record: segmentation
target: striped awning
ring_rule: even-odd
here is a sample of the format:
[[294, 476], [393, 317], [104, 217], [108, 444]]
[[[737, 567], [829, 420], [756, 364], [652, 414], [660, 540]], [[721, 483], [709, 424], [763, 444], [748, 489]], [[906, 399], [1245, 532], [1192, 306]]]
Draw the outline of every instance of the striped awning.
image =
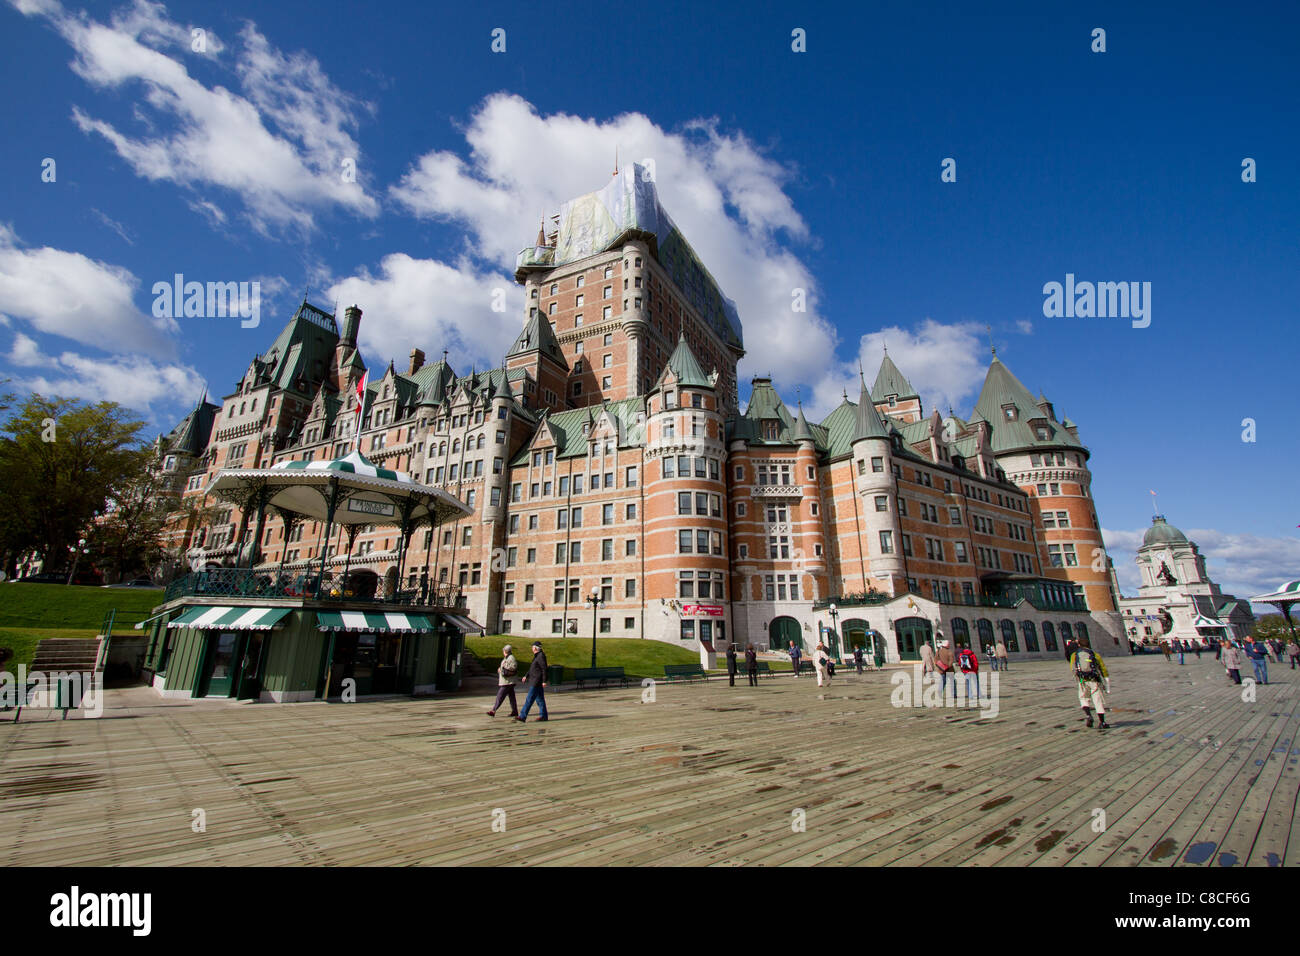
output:
[[292, 460], [281, 462], [273, 467], [277, 470], [332, 471], [405, 483], [414, 482], [409, 476], [376, 466], [356, 450], [345, 457], [326, 461], [314, 461]]
[[187, 627], [232, 630], [268, 630], [281, 623], [284, 618], [292, 612], [293, 608], [205, 606], [191, 607], [177, 618], [168, 623], [169, 628]]
[[446, 614], [442, 614], [441, 617], [445, 622], [449, 623], [463, 634], [479, 633], [484, 630], [481, 626], [465, 616]]
[[317, 615], [317, 628], [323, 631], [359, 631], [405, 633], [430, 632], [435, 629], [426, 616], [397, 612], [343, 611], [319, 611]]

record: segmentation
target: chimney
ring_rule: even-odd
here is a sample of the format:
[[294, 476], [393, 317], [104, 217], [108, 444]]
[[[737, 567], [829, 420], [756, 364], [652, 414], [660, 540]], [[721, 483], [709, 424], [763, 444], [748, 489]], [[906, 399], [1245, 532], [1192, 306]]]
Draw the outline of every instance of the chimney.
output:
[[410, 352], [410, 359], [408, 375], [412, 375], [420, 370], [423, 366], [425, 362], [425, 353], [421, 350], [417, 348]]
[[362, 311], [359, 307], [353, 305], [346, 308], [344, 314], [345, 318], [341, 343], [346, 346], [356, 348], [357, 338]]

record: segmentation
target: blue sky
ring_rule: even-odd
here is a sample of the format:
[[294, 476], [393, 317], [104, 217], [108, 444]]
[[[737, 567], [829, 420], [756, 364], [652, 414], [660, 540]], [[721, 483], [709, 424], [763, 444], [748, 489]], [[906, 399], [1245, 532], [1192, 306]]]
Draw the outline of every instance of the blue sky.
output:
[[[122, 401], [163, 431], [207, 389], [223, 396], [309, 288], [318, 304], [361, 304], [363, 353], [372, 366], [448, 348], [457, 367], [498, 363], [520, 320], [523, 299], [510, 279], [514, 256], [559, 201], [604, 185], [614, 162], [654, 158], [662, 200], [740, 309], [748, 351], [741, 377], [770, 372], [784, 395], [824, 415], [856, 381], [859, 357], [873, 376], [884, 344], [933, 407], [969, 414], [988, 359], [988, 332], [1011, 370], [1078, 423], [1092, 456], [1097, 506], [1124, 583], [1156, 489], [1162, 512], [1200, 543], [1224, 588], [1249, 595], [1300, 575], [1292, 359], [1298, 255], [1297, 15], [1292, 5], [1130, 4], [913, 4], [808, 12], [776, 3], [583, 6], [373, 4], [329, 13], [316, 4], [93, 3], [12, 0], [0, 9], [4, 201], [0, 214], [0, 374], [17, 387]], [[152, 285], [179, 272], [196, 281], [260, 281], [263, 299], [258, 329], [232, 319], [154, 318]], [[1151, 282], [1151, 320], [1044, 318], [1042, 286], [1070, 273], [1082, 280]], [[790, 313], [792, 289], [808, 290], [809, 312]], [[491, 311], [493, 290], [507, 289], [509, 312]], [[944, 158], [956, 159], [957, 182], [939, 181]], [[1106, 53], [1091, 52], [1093, 28], [1106, 29]], [[1242, 183], [1243, 158], [1257, 161], [1257, 182]], [[791, 51], [792, 29], [805, 29], [807, 53]], [[1256, 442], [1243, 442], [1243, 418], [1255, 420]], [[495, 28], [505, 29], [505, 53], [491, 51]], [[55, 181], [41, 181], [44, 159], [55, 160]]]

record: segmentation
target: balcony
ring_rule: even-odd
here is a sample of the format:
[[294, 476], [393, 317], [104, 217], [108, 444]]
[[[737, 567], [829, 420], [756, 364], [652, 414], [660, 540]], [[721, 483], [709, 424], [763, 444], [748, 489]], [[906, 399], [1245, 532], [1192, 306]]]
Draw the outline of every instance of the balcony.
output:
[[801, 488], [796, 485], [769, 485], [755, 485], [752, 490], [752, 498], [800, 498], [802, 494]]
[[384, 577], [368, 573], [350, 573], [345, 583], [342, 575], [328, 572], [318, 588], [318, 571], [297, 572], [239, 568], [222, 568], [191, 573], [169, 584], [164, 594], [164, 603], [183, 597], [193, 596], [218, 598], [279, 599], [294, 601], [308, 600], [329, 603], [368, 603], [381, 605], [455, 607], [462, 603], [460, 586], [450, 582], [432, 582], [424, 588], [394, 588], [390, 593]]
[[883, 605], [895, 599], [891, 595], [881, 592], [870, 591], [865, 593], [849, 594], [818, 599], [813, 602], [813, 610], [823, 610], [833, 603], [839, 608], [861, 606], [872, 606]]

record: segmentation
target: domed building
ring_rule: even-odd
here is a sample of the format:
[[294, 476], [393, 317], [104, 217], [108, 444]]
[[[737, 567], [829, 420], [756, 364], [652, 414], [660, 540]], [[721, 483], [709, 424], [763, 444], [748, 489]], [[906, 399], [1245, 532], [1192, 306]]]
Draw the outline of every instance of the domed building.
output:
[[1255, 619], [1248, 602], [1224, 593], [1208, 576], [1204, 557], [1196, 544], [1162, 515], [1155, 515], [1135, 558], [1142, 578], [1137, 597], [1120, 597], [1120, 609], [1127, 635], [1136, 644], [1151, 644], [1166, 640], [1242, 639], [1251, 632]]

